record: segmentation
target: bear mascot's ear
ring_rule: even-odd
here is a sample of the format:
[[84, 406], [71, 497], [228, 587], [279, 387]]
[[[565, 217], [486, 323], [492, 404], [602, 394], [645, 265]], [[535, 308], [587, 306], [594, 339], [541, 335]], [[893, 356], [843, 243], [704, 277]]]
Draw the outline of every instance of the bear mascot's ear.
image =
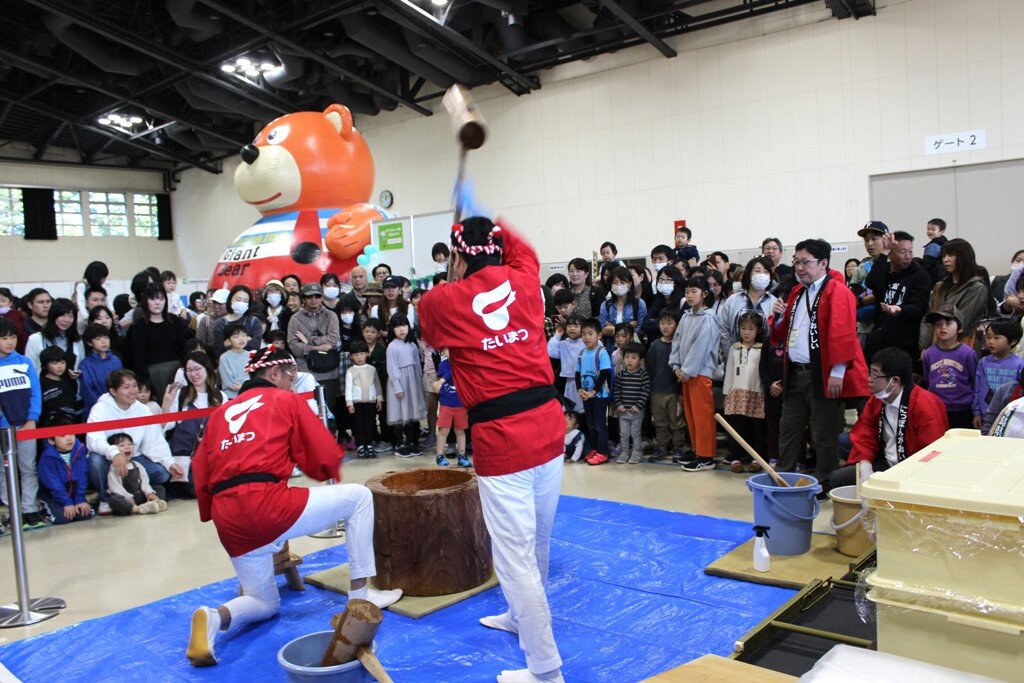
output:
[[352, 116], [350, 110], [343, 105], [337, 104], [333, 104], [323, 111], [325, 117], [333, 126], [340, 135], [343, 140], [347, 141], [351, 140], [353, 127]]

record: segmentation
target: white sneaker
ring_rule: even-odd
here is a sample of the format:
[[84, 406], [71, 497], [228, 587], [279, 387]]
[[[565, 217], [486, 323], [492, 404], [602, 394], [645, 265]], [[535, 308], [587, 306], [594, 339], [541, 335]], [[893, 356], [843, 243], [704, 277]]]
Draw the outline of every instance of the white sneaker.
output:
[[497, 615], [481, 617], [478, 622], [483, 626], [494, 629], [506, 631], [514, 634], [518, 634], [518, 626], [513, 622], [510, 612]]
[[215, 609], [200, 607], [193, 614], [189, 641], [186, 653], [187, 658], [193, 666], [207, 666], [216, 665], [217, 661], [214, 650], [214, 642], [221, 623], [219, 612]]
[[385, 609], [399, 600], [404, 592], [400, 589], [386, 590], [378, 590], [368, 586], [367, 596], [364, 599], [368, 600], [381, 609]]
[[166, 501], [158, 498], [155, 502], [157, 503], [158, 507], [158, 512], [162, 512], [166, 510], [168, 506]]
[[113, 514], [112, 509], [107, 501], [101, 501], [98, 507], [97, 514], [104, 516], [109, 516]]
[[303, 475], [303, 473], [299, 467], [295, 466], [289, 478], [293, 478], [298, 477]]
[[[160, 512], [161, 510], [159, 503], [164, 501], [149, 501], [138, 506], [139, 512], [141, 514], [155, 514]], [[163, 504], [166, 508], [166, 503]]]

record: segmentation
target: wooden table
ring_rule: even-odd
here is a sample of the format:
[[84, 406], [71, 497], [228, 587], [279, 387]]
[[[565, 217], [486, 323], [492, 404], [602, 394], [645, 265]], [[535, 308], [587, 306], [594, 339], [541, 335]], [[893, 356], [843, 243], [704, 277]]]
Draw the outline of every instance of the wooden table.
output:
[[797, 681], [795, 677], [715, 655], [708, 654], [671, 670], [664, 672], [646, 680], [650, 683], [748, 683], [752, 681], [759, 683], [787, 683]]

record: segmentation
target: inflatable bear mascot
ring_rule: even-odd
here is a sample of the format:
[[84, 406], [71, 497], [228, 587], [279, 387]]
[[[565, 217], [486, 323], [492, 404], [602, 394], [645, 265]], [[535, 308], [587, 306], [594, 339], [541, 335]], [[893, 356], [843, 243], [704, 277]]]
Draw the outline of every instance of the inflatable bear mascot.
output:
[[368, 201], [374, 182], [374, 164], [369, 148], [353, 125], [351, 113], [345, 106], [333, 104], [322, 112], [295, 112], [271, 121], [241, 153], [242, 160], [233, 179], [239, 198], [256, 208], [264, 216], [238, 237], [223, 254], [210, 280], [210, 287], [227, 288], [240, 284], [259, 289], [269, 280], [292, 274], [298, 275], [302, 282], [317, 281], [326, 271], [345, 278], [370, 240], [370, 222], [387, 216]]

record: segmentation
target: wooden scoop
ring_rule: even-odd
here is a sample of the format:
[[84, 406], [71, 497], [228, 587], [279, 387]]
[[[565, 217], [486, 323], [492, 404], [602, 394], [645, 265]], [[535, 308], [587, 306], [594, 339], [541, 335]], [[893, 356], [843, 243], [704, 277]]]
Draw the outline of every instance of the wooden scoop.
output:
[[[731, 437], [735, 439], [746, 452], [769, 474], [779, 487], [790, 487], [791, 485], [774, 470], [769, 463], [760, 456], [734, 429], [721, 415], [716, 413], [715, 416], [716, 421], [720, 424]], [[812, 480], [806, 477], [802, 477], [797, 480], [793, 486], [804, 486], [812, 484]]]
[[335, 630], [321, 663], [325, 667], [346, 663], [358, 658], [369, 673], [380, 683], [392, 683], [392, 680], [370, 647], [383, 619], [383, 612], [375, 605], [367, 600], [351, 599], [343, 613], [337, 614], [332, 618], [332, 625]]

